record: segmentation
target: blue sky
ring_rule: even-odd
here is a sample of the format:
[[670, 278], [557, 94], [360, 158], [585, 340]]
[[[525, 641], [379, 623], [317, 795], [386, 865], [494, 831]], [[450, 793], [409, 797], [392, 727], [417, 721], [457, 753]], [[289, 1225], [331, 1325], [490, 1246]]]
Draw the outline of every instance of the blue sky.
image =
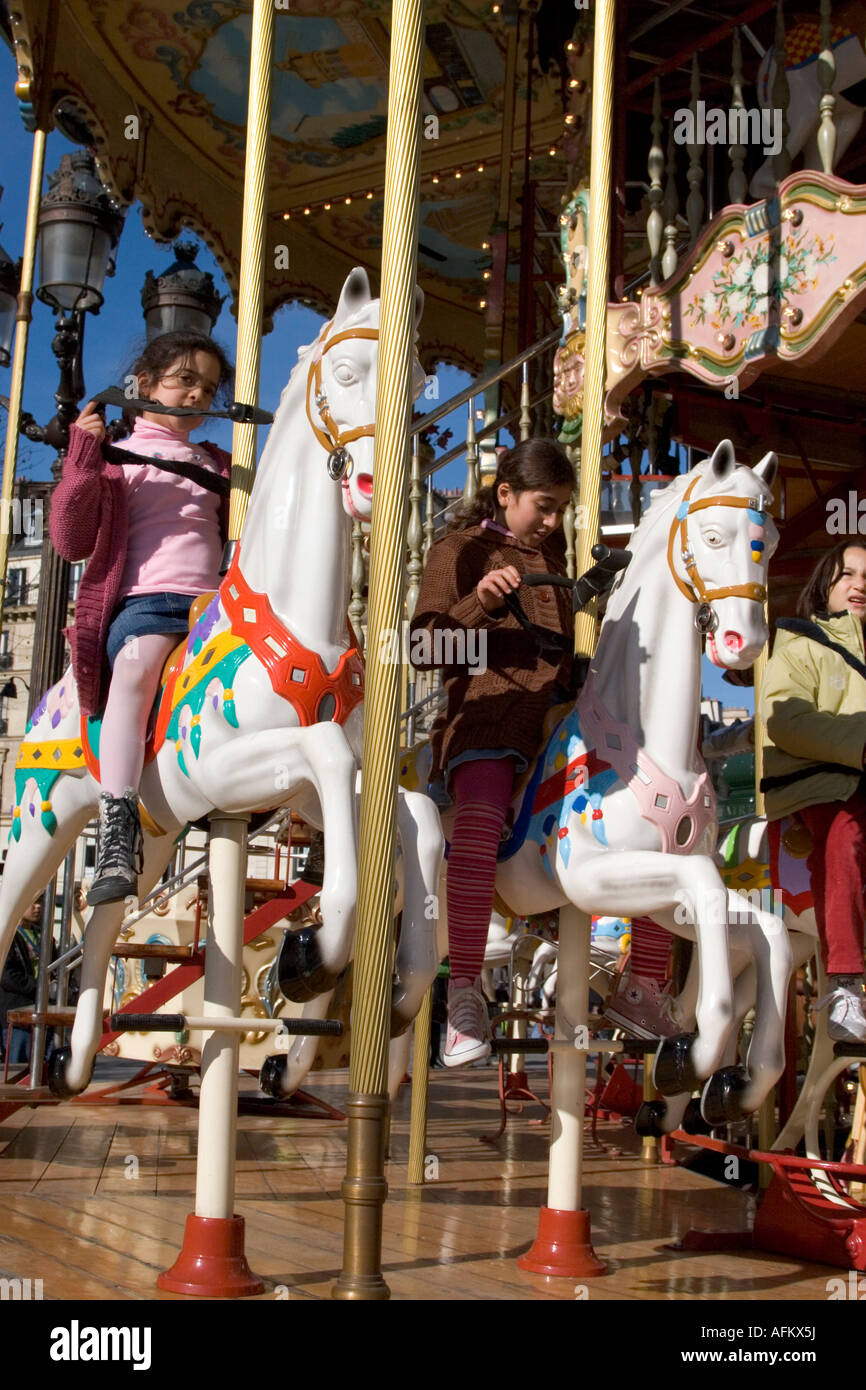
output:
[[[170, 245], [157, 244], [143, 229], [139, 204], [131, 207], [117, 252], [117, 274], [105, 284], [105, 301], [98, 315], [87, 314], [83, 368], [89, 393], [120, 382], [145, 341], [139, 294], [148, 269], [160, 275], [175, 259]], [[8, 94], [0, 106], [0, 182], [4, 190], [0, 205], [0, 241], [13, 260], [18, 258], [23, 242], [33, 139], [22, 126], [12, 94], [16, 67], [6, 44], [0, 44], [0, 88]], [[312, 311], [294, 303], [278, 310], [273, 331], [262, 340], [260, 404], [267, 409], [275, 409], [298, 347], [313, 340], [323, 319]], [[51, 350], [54, 319], [48, 307], [35, 300], [30, 336], [23, 405], [43, 424], [54, 414], [58, 369]], [[47, 477], [54, 457], [48, 448], [22, 439], [19, 448], [19, 471], [35, 478]], [[722, 681], [721, 673], [704, 660], [704, 692], [731, 705], [751, 704], [751, 691], [734, 689]], [[454, 368], [440, 366], [437, 373], [438, 399], [421, 397], [416, 408], [425, 413], [469, 383], [468, 375]], [[226, 300], [214, 333], [233, 359], [237, 327]], [[72, 146], [56, 131], [47, 138], [46, 174], [52, 172]], [[222, 273], [205, 246], [201, 244], [196, 263], [213, 274], [221, 293], [227, 292]], [[465, 467], [458, 461], [439, 474], [436, 481], [444, 486], [461, 486], [465, 476]], [[231, 425], [227, 422], [215, 422], [207, 427], [206, 436], [228, 448], [231, 443]], [[461, 408], [455, 420], [445, 419], [439, 428], [454, 427], [455, 443], [464, 422], [466, 406]], [[9, 370], [0, 368], [0, 394], [8, 394]], [[5, 437], [6, 413], [0, 409], [0, 448]], [[260, 430], [260, 445], [266, 431]]]

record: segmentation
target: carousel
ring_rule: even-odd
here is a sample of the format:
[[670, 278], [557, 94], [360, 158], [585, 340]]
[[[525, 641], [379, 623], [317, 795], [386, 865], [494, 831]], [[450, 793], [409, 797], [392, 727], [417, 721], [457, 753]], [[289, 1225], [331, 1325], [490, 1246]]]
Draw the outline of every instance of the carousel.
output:
[[[719, 0], [711, 18], [694, 4], [435, 3], [118, 4], [22, 0], [2, 21], [18, 67], [15, 95], [34, 146], [13, 358], [2, 504], [13, 496], [46, 136], [55, 126], [87, 149], [116, 208], [140, 201], [147, 229], [164, 241], [191, 227], [213, 252], [236, 303], [238, 328], [228, 543], [218, 590], [198, 600], [159, 685], [139, 793], [144, 852], [138, 899], [85, 908], [77, 895], [100, 793], [100, 718], [82, 709], [70, 667], [50, 670], [20, 746], [0, 897], [0, 950], [43, 890], [42, 970], [35, 1007], [10, 1013], [9, 1027], [32, 1035], [28, 1069], [7, 1062], [0, 1098], [0, 1229], [7, 1285], [38, 1279], [41, 1297], [90, 1301], [215, 1299], [856, 1300], [866, 1262], [866, 1045], [833, 1043], [812, 1001], [827, 991], [804, 852], [792, 825], [770, 835], [761, 795], [761, 728], [709, 732], [701, 716], [703, 658], [758, 698], [771, 630], [831, 544], [860, 534], [866, 400], [859, 376], [866, 332], [866, 8], [822, 0], [811, 17], [773, 0]], [[536, 760], [517, 784], [485, 959], [494, 987], [492, 1062], [449, 1072], [431, 1068], [431, 1031], [446, 955], [447, 824], [426, 792], [441, 678], [414, 667], [405, 640], [428, 555], [454, 506], [435, 486], [438, 470], [465, 457], [465, 500], [495, 472], [497, 444], [557, 432], [579, 480], [564, 520], [566, 576], [530, 575], [573, 592], [580, 692], [552, 715]], [[657, 1037], [604, 1018], [640, 923], [669, 934], [675, 1029]], [[289, 299], [328, 314], [316, 341], [300, 349], [279, 402], [259, 401], [260, 337]], [[412, 408], [440, 361], [468, 370], [472, 385], [420, 418]], [[430, 432], [461, 409], [466, 441], [435, 451]]]

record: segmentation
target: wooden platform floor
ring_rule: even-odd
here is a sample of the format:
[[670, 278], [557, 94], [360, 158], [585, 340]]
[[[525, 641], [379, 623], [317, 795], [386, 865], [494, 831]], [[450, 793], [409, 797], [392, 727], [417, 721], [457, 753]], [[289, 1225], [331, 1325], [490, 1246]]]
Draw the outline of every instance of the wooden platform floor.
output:
[[[180, 1246], [185, 1218], [194, 1203], [196, 1110], [72, 1105], [22, 1108], [0, 1124], [0, 1277], [43, 1278], [44, 1299], [172, 1300], [156, 1288], [156, 1275], [172, 1263]], [[535, 1106], [510, 1121], [505, 1136], [492, 1148], [479, 1138], [495, 1129], [498, 1105], [492, 1068], [459, 1073], [432, 1072], [428, 1146], [434, 1180], [421, 1189], [407, 1186], [409, 1086], [402, 1087], [394, 1118], [382, 1265], [394, 1300], [575, 1300], [574, 1282], [524, 1274], [515, 1262], [534, 1237], [539, 1207], [545, 1202], [547, 1127], [532, 1124]], [[684, 1168], [644, 1167], [628, 1125], [603, 1125], [602, 1138], [626, 1152], [588, 1151], [586, 1194], [596, 1251], [609, 1265], [607, 1275], [587, 1281], [591, 1300], [826, 1300], [831, 1268], [765, 1254], [677, 1254], [660, 1247], [691, 1227], [739, 1230], [751, 1223], [752, 1198]], [[327, 1299], [341, 1266], [343, 1211], [339, 1190], [345, 1163], [345, 1124], [325, 1119], [289, 1119], [258, 1115], [239, 1119], [236, 1211], [245, 1217], [249, 1265], [267, 1282], [264, 1298]], [[346, 1092], [345, 1072], [312, 1077], [311, 1090], [338, 1107]]]

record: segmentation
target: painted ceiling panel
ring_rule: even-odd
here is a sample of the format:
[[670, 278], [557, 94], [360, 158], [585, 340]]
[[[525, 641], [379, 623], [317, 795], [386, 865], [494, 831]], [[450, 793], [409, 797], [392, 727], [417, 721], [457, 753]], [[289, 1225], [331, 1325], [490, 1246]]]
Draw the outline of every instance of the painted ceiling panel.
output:
[[[203, 236], [237, 290], [252, 5], [224, 0], [159, 0], [133, 4], [109, 0], [19, 0], [13, 28], [19, 65], [32, 73], [31, 101], [50, 110], [71, 135], [94, 146], [103, 176], [122, 202], [142, 201], [147, 228], [161, 240], [189, 224]], [[380, 261], [391, 0], [291, 0], [291, 9], [276, 8], [269, 180], [269, 235], [274, 246], [289, 246], [289, 269], [269, 270], [264, 294], [267, 317], [287, 298], [302, 298], [327, 311], [353, 263], [362, 263], [377, 277]], [[426, 140], [422, 138], [419, 277], [427, 302], [422, 333], [436, 354], [465, 365], [480, 367], [483, 355], [482, 273], [490, 258], [480, 244], [492, 234], [499, 200], [508, 26], [486, 0], [432, 1], [427, 5], [422, 77]], [[555, 221], [566, 179], [562, 157], [551, 159], [547, 147], [563, 133], [563, 85], [557, 69], [534, 78], [531, 120], [532, 175], [542, 183], [540, 214]], [[526, 109], [526, 27], [517, 61], [512, 176], [522, 181]], [[50, 65], [52, 15], [56, 24], [55, 61]]]

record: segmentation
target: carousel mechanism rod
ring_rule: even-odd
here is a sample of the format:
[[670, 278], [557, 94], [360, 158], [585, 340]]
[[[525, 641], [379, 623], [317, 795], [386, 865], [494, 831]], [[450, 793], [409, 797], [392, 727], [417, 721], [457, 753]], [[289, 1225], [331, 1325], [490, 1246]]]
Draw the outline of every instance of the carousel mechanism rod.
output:
[[294, 1036], [341, 1036], [345, 1030], [343, 1024], [337, 1020], [324, 1020], [297, 1018], [254, 1018], [186, 1015], [181, 1013], [162, 1014], [158, 1013], [117, 1013], [109, 1016], [110, 1031], [143, 1031], [183, 1032], [188, 1030], [205, 1031], [231, 1031], [244, 1033], [254, 1030]]
[[[537, 1053], [546, 1053], [560, 1050], [569, 1053], [576, 1051], [584, 1053], [599, 1053], [619, 1055], [626, 1051], [622, 1041], [601, 1038], [586, 1032], [581, 1037], [580, 1030], [576, 1028], [574, 1040], [551, 1038], [521, 1038], [520, 1052]], [[491, 1045], [493, 1052], [514, 1052], [514, 1039], [509, 1037], [493, 1038]], [[256, 1027], [260, 1026], [257, 1020]]]

